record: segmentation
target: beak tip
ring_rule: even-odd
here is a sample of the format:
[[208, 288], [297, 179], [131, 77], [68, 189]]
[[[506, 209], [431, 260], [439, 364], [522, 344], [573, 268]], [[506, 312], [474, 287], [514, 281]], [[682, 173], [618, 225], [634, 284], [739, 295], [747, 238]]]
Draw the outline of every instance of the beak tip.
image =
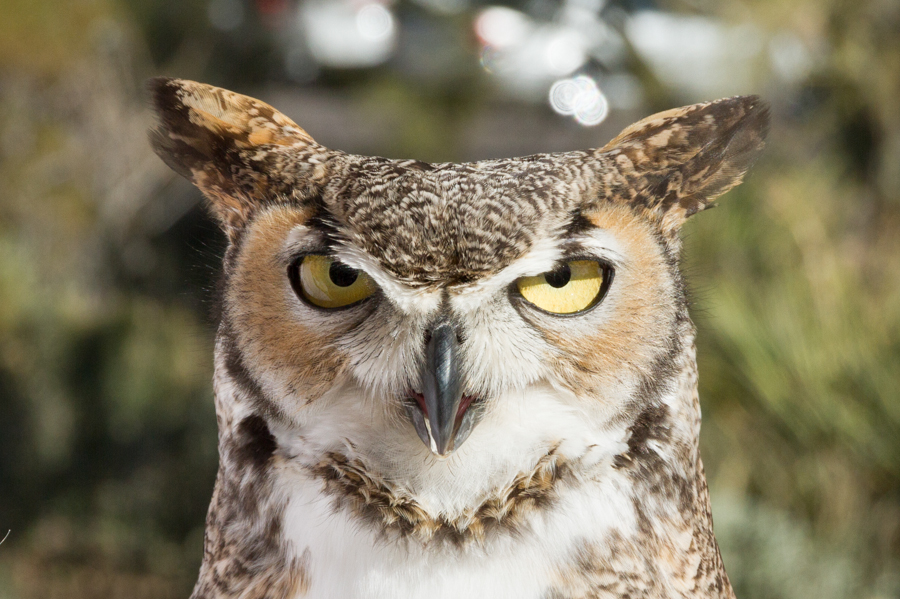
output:
[[454, 452], [455, 448], [453, 447], [445, 447], [435, 446], [432, 451], [439, 458], [444, 459], [450, 456]]

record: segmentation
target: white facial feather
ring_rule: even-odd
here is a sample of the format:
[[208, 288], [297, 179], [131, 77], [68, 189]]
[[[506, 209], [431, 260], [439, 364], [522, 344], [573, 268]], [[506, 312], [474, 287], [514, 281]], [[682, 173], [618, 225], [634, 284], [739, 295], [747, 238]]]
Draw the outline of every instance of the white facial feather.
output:
[[382, 268], [374, 258], [359, 248], [346, 244], [342, 244], [335, 249], [336, 257], [349, 266], [366, 272], [384, 292], [386, 297], [403, 312], [411, 315], [431, 312], [437, 309], [441, 300], [441, 293], [440, 289], [418, 288], [413, 288], [404, 284], [393, 275]]
[[[403, 482], [428, 510], [451, 515], [479, 502], [492, 485], [499, 485], [536, 460], [557, 439], [566, 438], [565, 452], [584, 456], [591, 464], [579, 489], [562, 489], [557, 509], [534, 518], [520, 535], [494, 537], [486, 546], [474, 545], [462, 552], [428, 551], [414, 543], [386, 543], [373, 528], [361, 527], [347, 512], [335, 511], [330, 498], [319, 493], [321, 482], [310, 478], [302, 467], [302, 457], [281, 465], [277, 472], [278, 486], [289, 500], [284, 519], [285, 535], [298, 555], [309, 549], [311, 586], [304, 598], [347, 598], [446, 597], [538, 599], [535, 590], [551, 584], [554, 567], [568, 558], [572, 545], [582, 538], [606, 538], [614, 531], [626, 537], [635, 533], [637, 524], [628, 479], [607, 467], [612, 459], [627, 448], [627, 432], [619, 426], [600, 431], [576, 407], [571, 398], [564, 398], [544, 385], [503, 399], [501, 407], [478, 426], [464, 446], [447, 460], [436, 460], [415, 437], [389, 428], [355, 439], [354, 450], [373, 461], [372, 468], [395, 473], [394, 482]], [[360, 419], [378, 417], [361, 406], [335, 400], [327, 412], [320, 413], [323, 422], [340, 419], [336, 429], [361, 435]], [[331, 436], [305, 435], [301, 444], [287, 431], [276, 431], [279, 445], [313, 453]]]

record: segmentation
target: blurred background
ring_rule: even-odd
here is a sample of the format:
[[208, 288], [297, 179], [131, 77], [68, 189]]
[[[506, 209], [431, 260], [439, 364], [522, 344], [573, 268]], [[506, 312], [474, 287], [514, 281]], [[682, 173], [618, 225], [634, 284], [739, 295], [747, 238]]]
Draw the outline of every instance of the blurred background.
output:
[[658, 110], [729, 95], [758, 93], [772, 103], [774, 120], [768, 149], [743, 185], [685, 227], [685, 261], [697, 322], [704, 422], [701, 443], [712, 493], [716, 529], [730, 576], [740, 599], [898, 598], [900, 590], [900, 1], [888, 0], [536, 0], [500, 3], [465, 0], [3, 0], [0, 4], [0, 539], [0, 598], [185, 598], [190, 592], [200, 562], [204, 518], [216, 471], [216, 433], [211, 386], [214, 291], [224, 242], [193, 188], [172, 174], [151, 152], [144, 132], [152, 122], [142, 90], [146, 77], [168, 75], [196, 79], [262, 98], [288, 114], [324, 145], [353, 152], [436, 161], [460, 161], [601, 146], [627, 124]]

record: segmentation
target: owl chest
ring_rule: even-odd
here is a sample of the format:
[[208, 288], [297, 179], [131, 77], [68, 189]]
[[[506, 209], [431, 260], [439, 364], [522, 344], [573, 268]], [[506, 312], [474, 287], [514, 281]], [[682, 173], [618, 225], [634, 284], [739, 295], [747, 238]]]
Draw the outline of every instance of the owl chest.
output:
[[616, 480], [597, 482], [561, 493], [554, 505], [522, 517], [516, 529], [492, 530], [482, 543], [457, 537], [456, 542], [437, 536], [429, 544], [386, 531], [344, 506], [336, 506], [335, 498], [322, 493], [319, 481], [294, 480], [291, 497], [285, 512], [284, 535], [294, 555], [303, 556], [305, 585], [296, 598], [384, 598], [427, 597], [431, 599], [486, 598], [538, 598], [557, 596], [587, 543], [601, 547], [610, 539], [638, 534], [632, 502], [624, 501]]

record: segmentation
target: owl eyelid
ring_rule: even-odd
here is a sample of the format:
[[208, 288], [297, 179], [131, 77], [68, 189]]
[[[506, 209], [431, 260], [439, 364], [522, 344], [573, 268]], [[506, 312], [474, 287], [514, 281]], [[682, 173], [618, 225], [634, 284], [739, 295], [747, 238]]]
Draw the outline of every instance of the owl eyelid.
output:
[[343, 263], [332, 253], [330, 248], [317, 248], [306, 250], [292, 254], [289, 260], [290, 264], [298, 264], [305, 258], [312, 256], [317, 256], [326, 258]]
[[538, 276], [548, 274], [555, 271], [563, 266], [573, 262], [583, 261], [596, 262], [606, 271], [614, 271], [617, 267], [612, 261], [606, 258], [602, 258], [589, 254], [574, 254], [570, 256], [565, 256], [557, 261], [551, 269], [532, 275], [525, 276]]

